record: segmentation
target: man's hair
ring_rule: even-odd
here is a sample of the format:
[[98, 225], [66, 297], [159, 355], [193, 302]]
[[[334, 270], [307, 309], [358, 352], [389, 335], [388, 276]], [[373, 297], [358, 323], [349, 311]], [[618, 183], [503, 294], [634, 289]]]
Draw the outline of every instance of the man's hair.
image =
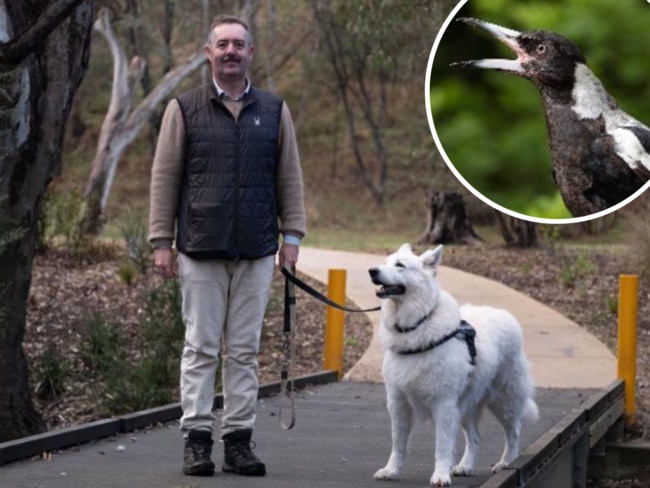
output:
[[242, 26], [246, 31], [246, 41], [248, 46], [253, 45], [253, 40], [251, 32], [248, 23], [241, 19], [235, 16], [229, 15], [219, 15], [214, 17], [207, 39], [207, 44], [211, 46], [214, 41], [214, 32], [217, 27], [224, 24], [238, 24]]

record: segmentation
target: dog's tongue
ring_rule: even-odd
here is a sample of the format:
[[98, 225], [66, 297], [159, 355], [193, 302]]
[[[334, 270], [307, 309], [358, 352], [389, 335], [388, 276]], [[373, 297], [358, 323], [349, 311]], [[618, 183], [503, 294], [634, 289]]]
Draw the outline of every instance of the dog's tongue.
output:
[[386, 298], [390, 296], [403, 294], [405, 292], [405, 288], [401, 285], [384, 285], [376, 292], [376, 296], [380, 298]]

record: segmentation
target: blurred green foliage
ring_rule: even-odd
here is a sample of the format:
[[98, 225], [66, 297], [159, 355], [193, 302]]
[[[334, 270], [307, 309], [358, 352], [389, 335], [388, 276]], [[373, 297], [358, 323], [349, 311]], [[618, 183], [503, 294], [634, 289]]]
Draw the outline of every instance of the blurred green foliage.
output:
[[[452, 21], [440, 42], [431, 70], [430, 103], [435, 129], [449, 159], [464, 178], [479, 192], [494, 202], [514, 211], [531, 216], [556, 219], [570, 217], [551, 177], [550, 161], [543, 110], [537, 90], [529, 81], [497, 71], [450, 67], [451, 62], [487, 58], [515, 58], [514, 53], [486, 33], [462, 23]], [[645, 0], [557, 0], [553, 1], [497, 0], [471, 0], [459, 10], [456, 17], [474, 17], [521, 31], [538, 29], [556, 32], [574, 41], [583, 50], [589, 66], [624, 110], [646, 124], [650, 124], [650, 67], [648, 51], [650, 44], [650, 4]]]

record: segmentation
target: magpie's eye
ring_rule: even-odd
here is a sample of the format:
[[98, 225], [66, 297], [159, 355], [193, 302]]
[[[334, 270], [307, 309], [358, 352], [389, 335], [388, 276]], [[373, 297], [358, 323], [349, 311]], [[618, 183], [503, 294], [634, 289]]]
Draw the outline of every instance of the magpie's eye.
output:
[[538, 54], [542, 54], [546, 53], [547, 48], [546, 44], [542, 44], [544, 43], [537, 45], [536, 50]]
[[399, 262], [395, 263], [395, 266], [401, 268], [405, 268], [405, 265], [403, 263]]

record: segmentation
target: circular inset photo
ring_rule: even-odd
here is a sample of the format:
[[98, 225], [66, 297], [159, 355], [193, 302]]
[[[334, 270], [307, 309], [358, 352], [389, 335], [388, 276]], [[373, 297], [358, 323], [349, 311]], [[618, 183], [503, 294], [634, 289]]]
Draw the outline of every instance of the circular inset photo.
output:
[[603, 216], [625, 206], [650, 186], [650, 67], [646, 51], [650, 41], [650, 6], [644, 2], [616, 2], [597, 0], [567, 2], [463, 0], [453, 10], [438, 34], [429, 57], [425, 90], [429, 124], [440, 153], [456, 176], [472, 193], [496, 209], [516, 217], [543, 223], [574, 223]]

